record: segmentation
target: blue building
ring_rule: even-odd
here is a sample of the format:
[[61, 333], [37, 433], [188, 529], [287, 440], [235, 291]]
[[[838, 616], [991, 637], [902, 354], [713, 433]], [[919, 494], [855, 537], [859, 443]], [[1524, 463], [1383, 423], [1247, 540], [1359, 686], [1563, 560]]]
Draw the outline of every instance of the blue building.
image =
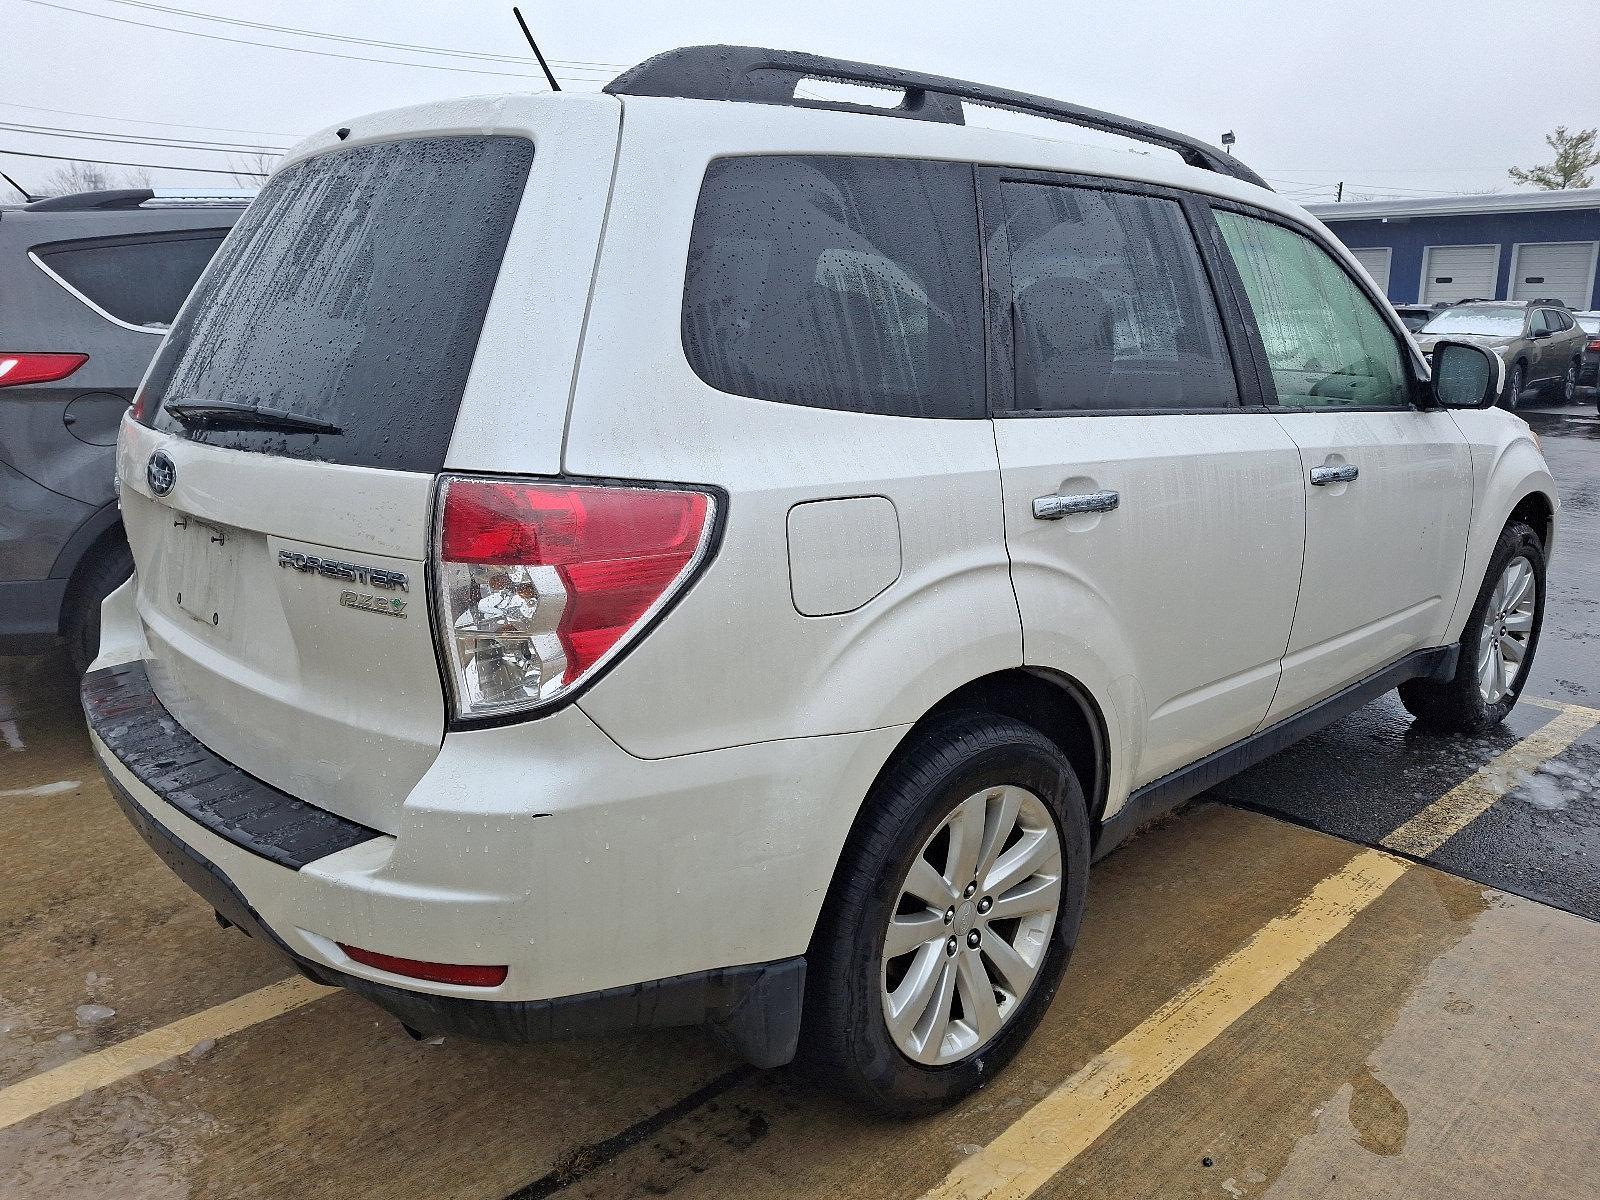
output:
[[1351, 248], [1393, 303], [1434, 303], [1471, 299], [1560, 299], [1575, 309], [1600, 309], [1596, 264], [1600, 256], [1600, 188], [1463, 196], [1424, 200], [1394, 200], [1310, 206], [1311, 211]]

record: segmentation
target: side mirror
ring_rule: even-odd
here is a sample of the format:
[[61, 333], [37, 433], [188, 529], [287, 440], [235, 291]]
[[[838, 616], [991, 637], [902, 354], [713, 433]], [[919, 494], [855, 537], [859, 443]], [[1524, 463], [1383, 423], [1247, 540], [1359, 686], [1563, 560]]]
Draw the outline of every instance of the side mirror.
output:
[[1435, 400], [1441, 407], [1453, 409], [1486, 409], [1494, 406], [1503, 391], [1505, 371], [1503, 361], [1491, 351], [1465, 342], [1439, 341], [1432, 352], [1432, 389]]

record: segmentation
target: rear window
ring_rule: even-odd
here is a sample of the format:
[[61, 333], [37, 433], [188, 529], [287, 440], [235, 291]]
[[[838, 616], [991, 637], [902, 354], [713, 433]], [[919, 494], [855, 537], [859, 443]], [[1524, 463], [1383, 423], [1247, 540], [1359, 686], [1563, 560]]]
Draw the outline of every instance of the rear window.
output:
[[969, 165], [867, 157], [757, 156], [718, 160], [703, 181], [691, 237], [682, 318], [682, 339], [689, 362], [701, 379], [726, 393], [811, 407], [913, 417], [984, 417], [982, 298], [973, 171]]
[[125, 324], [157, 332], [165, 330], [226, 235], [226, 228], [132, 237], [104, 238], [39, 246], [32, 252], [50, 272], [107, 316]]
[[[145, 420], [158, 428], [217, 446], [350, 465], [433, 473], [442, 467], [469, 367], [534, 153], [532, 141], [514, 136], [414, 138], [325, 153], [290, 166], [270, 181], [237, 224], [157, 357], [149, 378]], [[239, 420], [179, 421], [166, 407], [207, 405], [247, 406], [339, 430], [307, 432]]]

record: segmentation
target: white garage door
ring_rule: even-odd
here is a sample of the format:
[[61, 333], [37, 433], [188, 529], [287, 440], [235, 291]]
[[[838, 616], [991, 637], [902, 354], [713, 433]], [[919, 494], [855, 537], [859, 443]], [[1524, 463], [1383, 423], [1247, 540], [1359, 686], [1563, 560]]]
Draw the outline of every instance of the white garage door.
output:
[[1514, 252], [1511, 299], [1559, 299], [1576, 309], [1590, 309], [1598, 244], [1591, 242], [1573, 243], [1542, 243], [1517, 245]]
[[1434, 246], [1425, 248], [1421, 303], [1452, 302], [1470, 298], [1495, 299], [1499, 248], [1496, 244], [1470, 246]]
[[1390, 248], [1381, 247], [1377, 248], [1361, 248], [1352, 250], [1353, 255], [1372, 278], [1379, 290], [1387, 294], [1389, 280], [1391, 256]]

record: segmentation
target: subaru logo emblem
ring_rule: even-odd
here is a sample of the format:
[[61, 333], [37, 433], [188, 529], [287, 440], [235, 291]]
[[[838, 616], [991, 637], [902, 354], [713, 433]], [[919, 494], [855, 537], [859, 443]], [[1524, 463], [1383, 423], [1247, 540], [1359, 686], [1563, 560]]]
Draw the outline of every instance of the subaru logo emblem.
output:
[[158, 496], [164, 496], [171, 492], [175, 485], [176, 467], [170, 457], [165, 451], [157, 450], [151, 456], [147, 464], [146, 476], [148, 485], [152, 493]]

